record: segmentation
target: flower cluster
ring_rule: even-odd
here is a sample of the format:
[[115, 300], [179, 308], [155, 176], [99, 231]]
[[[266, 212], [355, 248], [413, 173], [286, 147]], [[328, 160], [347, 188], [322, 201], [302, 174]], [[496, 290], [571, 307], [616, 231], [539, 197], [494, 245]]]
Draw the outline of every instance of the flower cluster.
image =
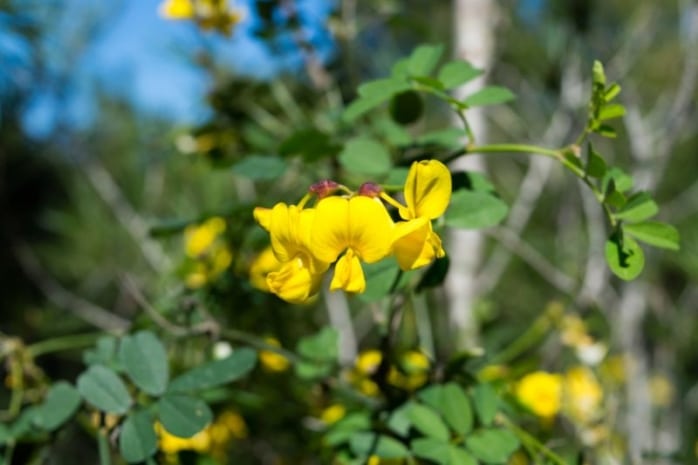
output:
[[226, 35], [230, 35], [234, 26], [240, 22], [242, 18], [241, 12], [228, 6], [227, 0], [164, 0], [159, 7], [159, 12], [162, 17], [172, 20], [193, 20], [201, 29], [208, 30], [214, 30]]
[[[366, 285], [361, 263], [374, 263], [393, 254], [402, 270], [420, 268], [445, 255], [439, 236], [433, 230], [432, 221], [441, 216], [449, 204], [451, 193], [451, 176], [447, 166], [436, 160], [426, 160], [413, 163], [409, 171], [404, 188], [404, 205], [391, 197], [377, 184], [365, 183], [355, 192], [332, 181], [322, 181], [311, 186], [308, 193], [297, 205], [278, 203], [272, 208], [257, 207], [254, 211], [255, 220], [269, 232], [273, 254], [278, 262], [278, 268], [266, 274], [266, 286], [269, 291], [291, 303], [302, 303], [317, 292], [324, 275], [334, 263], [334, 272], [330, 285], [331, 290], [342, 290], [353, 293], [364, 292]], [[394, 221], [388, 210], [389, 206], [396, 208], [401, 221]], [[306, 205], [313, 195], [318, 199], [311, 209]]]
[[211, 282], [220, 275], [230, 266], [233, 256], [223, 237], [226, 227], [225, 219], [218, 217], [212, 217], [200, 224], [188, 226], [185, 230], [184, 235], [187, 260], [184, 266], [186, 274], [185, 278], [187, 286], [193, 289], [199, 288]]

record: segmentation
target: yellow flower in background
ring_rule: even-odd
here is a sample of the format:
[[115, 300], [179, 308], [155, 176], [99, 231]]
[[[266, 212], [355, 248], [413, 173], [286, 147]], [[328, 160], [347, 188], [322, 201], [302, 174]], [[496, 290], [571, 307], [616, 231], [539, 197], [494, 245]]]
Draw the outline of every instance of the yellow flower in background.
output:
[[190, 225], [184, 230], [185, 251], [190, 260], [185, 281], [190, 288], [198, 288], [203, 286], [214, 279], [229, 267], [232, 262], [233, 256], [222, 236], [226, 228], [225, 220], [220, 217], [212, 217], [198, 225]]
[[390, 252], [392, 240], [393, 222], [383, 204], [377, 199], [359, 195], [348, 199], [343, 197], [327, 197], [320, 200], [317, 204], [311, 235], [311, 251], [320, 261], [331, 263], [339, 258], [335, 266], [334, 275], [330, 285], [331, 290], [343, 289], [348, 292], [364, 292], [366, 284], [360, 261], [374, 263], [386, 257]]
[[238, 10], [230, 7], [227, 0], [166, 0], [159, 5], [159, 13], [163, 18], [171, 20], [192, 20], [201, 28], [205, 30], [215, 30], [226, 35], [230, 35], [234, 26], [242, 20], [242, 13]]
[[443, 215], [450, 201], [452, 186], [450, 170], [444, 164], [436, 160], [427, 160], [413, 163], [409, 171], [404, 190], [404, 195], [406, 206], [399, 206], [399, 214], [405, 221], [397, 223], [395, 228], [392, 248], [400, 267], [404, 270], [420, 268], [445, 255], [440, 238], [433, 230], [431, 221]]
[[653, 374], [649, 380], [649, 387], [651, 403], [657, 407], [668, 407], [672, 402], [675, 396], [675, 388], [666, 376], [659, 374]]
[[211, 439], [208, 431], [208, 427], [193, 436], [189, 438], [182, 438], [169, 433], [159, 422], [155, 424], [155, 429], [159, 439], [159, 448], [164, 453], [173, 455], [184, 450], [192, 450], [201, 453], [207, 453], [211, 448]]
[[[261, 350], [259, 353], [259, 357], [260, 363], [265, 370], [273, 372], [281, 372], [287, 370], [290, 364], [289, 360], [287, 358], [280, 354], [271, 350]], [[276, 347], [281, 347], [281, 346], [278, 340], [272, 337], [267, 337], [263, 340], [270, 345]]]
[[339, 404], [333, 404], [324, 409], [320, 414], [320, 418], [325, 424], [330, 425], [342, 419], [346, 414], [346, 409], [343, 405]]
[[329, 263], [317, 259], [310, 251], [310, 235], [315, 215], [315, 209], [302, 209], [294, 205], [288, 205], [284, 203], [278, 203], [271, 209], [257, 207], [254, 211], [254, 217], [259, 224], [270, 233], [272, 251], [280, 263], [278, 270], [267, 273], [266, 281], [269, 291], [291, 303], [300, 303], [304, 302], [318, 291], [324, 272], [329, 268]]
[[263, 251], [258, 254], [250, 265], [249, 274], [251, 284], [256, 288], [269, 293], [269, 288], [267, 284], [267, 275], [272, 272], [280, 270], [282, 264], [276, 257], [271, 246], [267, 246]]
[[347, 374], [348, 381], [360, 392], [367, 396], [377, 396], [379, 393], [379, 387], [370, 377], [376, 373], [382, 361], [382, 353], [377, 350], [367, 350], [360, 353], [354, 363], [353, 367]]
[[427, 356], [420, 351], [410, 350], [402, 354], [399, 359], [399, 367], [391, 366], [388, 376], [388, 382], [392, 385], [410, 391], [412, 391], [424, 385], [428, 379], [430, 367], [430, 362]]
[[564, 409], [566, 414], [575, 421], [582, 423], [587, 423], [599, 414], [603, 397], [603, 390], [592, 371], [584, 366], [578, 366], [572, 368], [566, 372], [564, 379], [564, 386], [565, 402]]
[[525, 376], [517, 383], [515, 390], [515, 394], [520, 403], [526, 407], [536, 415], [545, 419], [551, 419], [560, 411], [562, 402], [563, 380], [560, 375], [541, 371], [536, 371]]

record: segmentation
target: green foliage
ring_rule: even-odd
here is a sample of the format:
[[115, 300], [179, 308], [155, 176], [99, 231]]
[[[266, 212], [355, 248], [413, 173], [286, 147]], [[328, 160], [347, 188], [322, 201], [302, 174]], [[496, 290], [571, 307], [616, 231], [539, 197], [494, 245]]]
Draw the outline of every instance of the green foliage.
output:
[[151, 331], [143, 331], [127, 336], [122, 339], [119, 346], [119, 359], [129, 377], [138, 388], [151, 395], [159, 395], [163, 393], [167, 385], [169, 378], [168, 360], [165, 347]]
[[71, 384], [63, 381], [59, 381], [51, 386], [43, 403], [38, 406], [34, 413], [33, 423], [40, 429], [48, 431], [52, 431], [58, 428], [71, 418], [80, 405], [82, 401], [80, 394]]
[[77, 384], [78, 390], [84, 399], [98, 409], [108, 413], [123, 414], [127, 412], [133, 403], [125, 384], [113, 370], [101, 365], [92, 365], [82, 374], [78, 377]]
[[121, 431], [119, 437], [119, 449], [122, 457], [129, 463], [135, 463], [142, 462], [156, 453], [157, 449], [157, 439], [153, 425], [153, 419], [150, 413], [146, 410], [137, 410], [129, 414], [124, 421], [121, 427]]

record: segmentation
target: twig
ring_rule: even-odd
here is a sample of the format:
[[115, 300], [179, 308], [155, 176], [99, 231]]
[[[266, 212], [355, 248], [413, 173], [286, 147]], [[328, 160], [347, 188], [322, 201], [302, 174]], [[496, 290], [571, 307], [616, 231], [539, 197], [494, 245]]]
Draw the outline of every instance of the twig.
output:
[[102, 330], [119, 332], [126, 331], [130, 326], [130, 321], [120, 317], [107, 310], [72, 293], [62, 286], [44, 270], [34, 252], [25, 243], [14, 246], [14, 253], [21, 267], [25, 273], [38, 287], [48, 300], [58, 307], [68, 311], [84, 321]]

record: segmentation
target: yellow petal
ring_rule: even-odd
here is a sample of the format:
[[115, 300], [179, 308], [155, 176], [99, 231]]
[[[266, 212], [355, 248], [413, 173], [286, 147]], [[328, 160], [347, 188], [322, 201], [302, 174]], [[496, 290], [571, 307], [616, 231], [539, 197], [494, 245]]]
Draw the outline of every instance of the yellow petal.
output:
[[451, 175], [446, 165], [437, 160], [423, 160], [412, 164], [409, 171], [404, 190], [405, 201], [407, 205], [407, 209], [400, 209], [400, 215], [405, 219], [411, 219], [419, 217], [425, 217], [431, 219], [437, 218], [444, 213], [449, 203], [452, 189]]
[[358, 258], [350, 248], [339, 260], [336, 265], [333, 278], [330, 285], [330, 290], [335, 290], [342, 289], [348, 292], [357, 293], [362, 293], [365, 289], [365, 278]]
[[345, 250], [348, 244], [349, 203], [347, 199], [341, 197], [331, 196], [323, 199], [318, 202], [315, 209], [315, 215], [312, 228], [310, 245], [312, 254], [322, 261], [330, 263], [335, 261], [340, 254]]
[[194, 15], [194, 8], [190, 0], [166, 0], [159, 5], [159, 13], [162, 17], [175, 20], [192, 18]]
[[298, 259], [294, 259], [283, 264], [278, 271], [272, 272], [267, 275], [267, 284], [271, 292], [290, 303], [300, 303], [304, 302], [317, 291], [321, 280], [321, 275], [312, 274], [308, 268], [303, 266], [302, 260]]
[[273, 252], [272, 248], [269, 246], [259, 253], [250, 266], [249, 273], [250, 282], [254, 287], [263, 291], [269, 291], [266, 280], [266, 276], [271, 272], [276, 271], [283, 265], [278, 260]]
[[442, 247], [440, 238], [432, 229], [431, 223], [425, 216], [411, 220], [397, 223], [395, 227], [393, 247], [393, 252], [402, 270], [410, 270], [419, 268], [429, 264], [436, 258], [444, 257], [445, 253]]
[[309, 238], [310, 226], [312, 223], [312, 216], [313, 212], [310, 210], [301, 210], [297, 206], [277, 203], [270, 212], [269, 229], [271, 241], [271, 245], [278, 259], [283, 262], [288, 261], [296, 257], [300, 254], [307, 254], [307, 245]]
[[253, 217], [261, 227], [268, 231], [270, 230], [272, 214], [272, 209], [261, 207], [256, 207], [253, 211]]
[[390, 253], [394, 224], [382, 202], [376, 198], [371, 198], [363, 196], [356, 196], [349, 199], [349, 247], [355, 251], [365, 263], [373, 263], [384, 258]]

